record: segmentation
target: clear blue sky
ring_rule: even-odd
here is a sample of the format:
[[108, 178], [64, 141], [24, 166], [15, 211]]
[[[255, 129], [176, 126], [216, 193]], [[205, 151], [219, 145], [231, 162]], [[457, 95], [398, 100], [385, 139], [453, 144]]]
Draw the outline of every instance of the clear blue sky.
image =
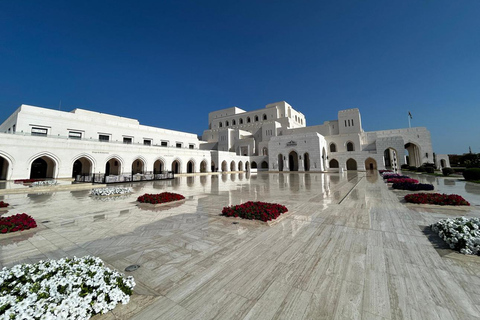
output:
[[0, 6], [0, 123], [22, 103], [58, 109], [60, 99], [63, 111], [80, 108], [139, 119], [144, 124], [201, 134], [208, 125], [208, 112], [232, 106], [250, 110], [262, 108], [269, 103], [285, 100], [307, 117], [307, 125], [321, 124], [326, 120], [336, 119], [338, 110], [355, 107], [360, 109], [365, 131], [408, 127], [407, 111], [413, 114], [412, 126], [426, 126], [431, 132], [435, 153], [465, 153], [470, 145], [475, 153], [480, 151], [480, 0], [354, 1], [290, 1], [1, 1]]

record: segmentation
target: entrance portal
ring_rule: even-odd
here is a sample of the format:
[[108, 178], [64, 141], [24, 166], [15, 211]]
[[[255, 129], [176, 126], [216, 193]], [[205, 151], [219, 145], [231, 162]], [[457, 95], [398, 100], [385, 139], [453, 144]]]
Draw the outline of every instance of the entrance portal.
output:
[[291, 151], [289, 155], [289, 167], [290, 171], [298, 171], [298, 155], [295, 151]]

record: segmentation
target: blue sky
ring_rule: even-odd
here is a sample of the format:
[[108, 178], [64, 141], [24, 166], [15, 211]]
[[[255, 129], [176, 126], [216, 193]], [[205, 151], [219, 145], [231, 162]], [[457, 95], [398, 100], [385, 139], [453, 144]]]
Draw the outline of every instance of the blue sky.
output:
[[60, 100], [64, 111], [80, 108], [139, 119], [142, 124], [201, 134], [208, 125], [208, 112], [236, 105], [248, 111], [262, 108], [269, 103], [285, 100], [306, 116], [308, 126], [337, 118], [338, 110], [356, 107], [361, 111], [364, 131], [408, 127], [407, 111], [413, 114], [412, 126], [426, 126], [431, 132], [435, 153], [465, 153], [470, 145], [473, 152], [480, 152], [480, 0], [357, 1], [29, 1], [1, 1], [0, 9], [0, 122], [23, 103], [58, 109]]

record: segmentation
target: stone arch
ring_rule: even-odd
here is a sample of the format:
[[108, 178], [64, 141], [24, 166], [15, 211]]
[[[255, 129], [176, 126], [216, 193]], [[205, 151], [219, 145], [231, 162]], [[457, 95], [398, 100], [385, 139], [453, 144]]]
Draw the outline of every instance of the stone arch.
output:
[[355, 144], [351, 141], [347, 141], [346, 144], [346, 148], [347, 152], [350, 152], [355, 151]]
[[211, 163], [211, 172], [216, 172], [218, 171], [218, 167], [217, 169], [216, 164], [214, 160], [212, 160]]
[[203, 173], [207, 172], [207, 160], [203, 160], [200, 164], [200, 172]]
[[377, 165], [376, 160], [370, 157], [365, 160], [365, 169], [368, 170], [375, 170], [377, 169]]
[[238, 171], [243, 171], [243, 165], [242, 161], [239, 161], [238, 166]]
[[219, 122], [219, 128], [222, 128], [223, 127], [223, 123], [221, 122]]
[[153, 169], [153, 173], [155, 174], [159, 174], [165, 171], [165, 160], [162, 158], [157, 158], [154, 162]]
[[40, 155], [34, 158], [30, 163], [30, 179], [54, 178], [56, 177], [58, 163], [55, 158], [54, 158], [49, 155]]
[[263, 147], [262, 151], [262, 155], [264, 156], [268, 156], [268, 148], [267, 147]]
[[171, 167], [171, 171], [173, 171], [175, 175], [176, 174], [182, 173], [181, 167], [181, 163], [180, 159], [176, 158], [172, 163]]
[[10, 176], [10, 172], [13, 165], [13, 162], [11, 157], [5, 153], [4, 153], [0, 151], [0, 180], [9, 180]]
[[254, 120], [256, 122], [260, 121], [259, 120], [259, 119], [258, 115], [255, 115]]
[[268, 169], [268, 165], [267, 161], [263, 161], [261, 164], [261, 168], [264, 169]]
[[245, 166], [245, 171], [249, 171], [250, 169], [250, 165], [249, 161], [246, 161]]
[[187, 173], [194, 173], [195, 171], [195, 161], [192, 159], [187, 162]]
[[132, 163], [131, 168], [131, 173], [134, 174], [143, 174], [144, 172], [145, 164], [144, 160], [140, 158], [136, 158]]
[[307, 152], [303, 154], [304, 170], [306, 171], [310, 171], [310, 160], [309, 153]]
[[422, 165], [421, 149], [420, 148], [417, 144], [412, 142], [409, 142], [405, 144], [405, 148], [408, 154], [409, 155], [406, 155], [408, 165], [418, 167]]
[[339, 168], [339, 162], [335, 159], [331, 159], [329, 162], [329, 167], [332, 168]]
[[278, 169], [279, 171], [283, 171], [284, 167], [284, 156], [281, 154], [279, 154], [277, 158], [278, 160]]
[[225, 123], [225, 126], [228, 127], [229, 126], [229, 122], [228, 119]]
[[262, 117], [263, 120], [267, 120], [267, 115], [265, 114], [263, 114]]
[[446, 163], [445, 159], [441, 159], [440, 162], [440, 164], [441, 168], [445, 168], [446, 167]]
[[235, 162], [232, 160], [230, 164], [230, 171], [235, 171]]
[[257, 169], [257, 163], [254, 161], [252, 161], [251, 166], [252, 169]]
[[397, 150], [391, 147], [385, 149], [383, 154], [384, 158], [384, 164], [386, 169], [393, 169], [397, 167], [397, 161], [398, 163], [397, 154], [398, 156]]
[[108, 158], [105, 164], [105, 175], [120, 175], [122, 171], [123, 164], [123, 160], [119, 157], [117, 156], [113, 156]]
[[227, 162], [224, 160], [222, 163], [222, 164], [221, 168], [222, 172], [226, 172], [228, 170], [227, 166]]
[[232, 125], [236, 125], [236, 120], [234, 119], [232, 119]]
[[330, 152], [337, 152], [337, 148], [336, 144], [332, 142], [329, 146]]
[[298, 171], [299, 166], [298, 162], [299, 158], [297, 152], [293, 150], [289, 153], [289, 157], [288, 159], [289, 163], [289, 167], [290, 171]]
[[250, 117], [247, 117], [246, 120], [247, 123], [250, 123], [251, 121]]
[[240, 118], [239, 120], [239, 124], [243, 124], [243, 118]]
[[347, 170], [357, 170], [357, 163], [355, 159], [351, 158], [346, 161], [346, 166]]
[[86, 155], [81, 155], [83, 156], [77, 156], [73, 162], [72, 167], [72, 178], [76, 178], [79, 175], [91, 175], [94, 171], [93, 161], [92, 158]]

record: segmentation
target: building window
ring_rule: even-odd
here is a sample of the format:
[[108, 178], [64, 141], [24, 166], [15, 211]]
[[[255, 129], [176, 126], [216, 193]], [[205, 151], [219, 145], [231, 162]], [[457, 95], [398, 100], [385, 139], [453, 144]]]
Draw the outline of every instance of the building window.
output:
[[250, 117], [247, 117], [247, 123], [250, 123], [251, 121]]
[[168, 142], [166, 141], [161, 141], [161, 146], [163, 147], [167, 147], [168, 146]]
[[16, 126], [14, 123], [13, 128], [13, 133], [17, 132], [16, 131]]
[[177, 141], [176, 146], [176, 148], [182, 148], [182, 143], [178, 143]]
[[236, 125], [236, 122], [234, 118], [232, 121], [232, 125]]
[[348, 126], [350, 126], [350, 120], [348, 120]]
[[239, 121], [240, 124], [243, 124], [243, 118], [240, 118]]
[[190, 144], [189, 147], [189, 149], [194, 149], [195, 147], [195, 145], [194, 144]]
[[225, 126], [228, 127], [229, 125], [229, 121], [226, 121]]
[[130, 137], [123, 137], [123, 143], [126, 144], [132, 144], [132, 138]]
[[32, 135], [45, 136], [47, 136], [48, 132], [48, 129], [44, 128], [42, 128], [32, 127], [31, 132]]
[[72, 139], [80, 139], [82, 138], [82, 134], [81, 132], [69, 131], [69, 138]]
[[222, 122], [219, 122], [219, 126], [220, 128], [224, 126], [223, 125]]
[[347, 127], [347, 120], [345, 120], [345, 127]]
[[255, 119], [255, 122], [258, 122], [259, 121], [259, 117], [256, 115], [254, 119]]
[[104, 135], [100, 134], [99, 137], [99, 141], [104, 142], [109, 142], [110, 138], [110, 136], [108, 135]]
[[267, 120], [267, 115], [265, 114], [263, 114], [263, 120]]
[[336, 144], [335, 143], [331, 143], [330, 146], [330, 152], [336, 152], [337, 151], [336, 148]]
[[348, 142], [347, 145], [347, 151], [354, 151], [354, 144], [352, 142]]
[[11, 133], [11, 128], [8, 128], [8, 133]]
[[353, 127], [354, 125], [353, 119], [352, 118], [351, 123]]
[[143, 142], [144, 145], [151, 146], [151, 140], [149, 139], [144, 139]]

